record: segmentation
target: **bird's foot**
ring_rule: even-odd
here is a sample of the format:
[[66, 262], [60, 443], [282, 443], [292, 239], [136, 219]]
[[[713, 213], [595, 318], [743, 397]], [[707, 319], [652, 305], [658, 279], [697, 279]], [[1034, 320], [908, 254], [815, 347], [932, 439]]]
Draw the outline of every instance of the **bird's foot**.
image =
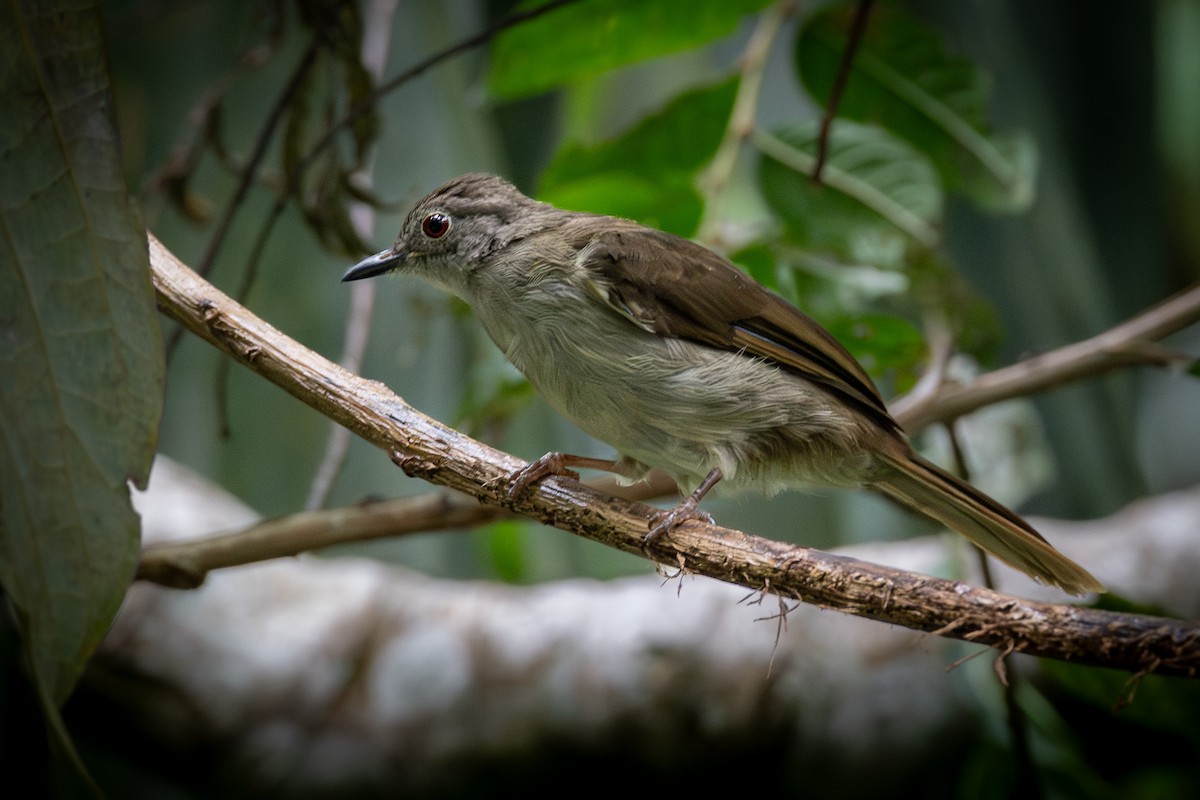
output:
[[720, 468], [713, 468], [696, 489], [673, 509], [658, 512], [651, 518], [649, 531], [643, 538], [643, 546], [649, 545], [663, 535], [668, 534], [684, 522], [690, 520], [695, 520], [714, 525], [714, 520], [711, 515], [698, 510], [698, 506], [703, 497], [722, 479], [723, 474]]
[[581, 475], [570, 467], [580, 467], [610, 471], [616, 471], [616, 463], [608, 460], [585, 457], [559, 452], [549, 452], [512, 473], [508, 478], [508, 486], [506, 493], [510, 501], [514, 501], [520, 497], [534, 485], [548, 476], [555, 475], [579, 480]]
[[643, 537], [643, 545], [649, 545], [662, 536], [670, 533], [686, 521], [693, 520], [711, 524], [715, 522], [711, 515], [698, 509], [699, 500], [694, 495], [690, 495], [672, 509], [660, 511], [651, 518], [649, 530]]

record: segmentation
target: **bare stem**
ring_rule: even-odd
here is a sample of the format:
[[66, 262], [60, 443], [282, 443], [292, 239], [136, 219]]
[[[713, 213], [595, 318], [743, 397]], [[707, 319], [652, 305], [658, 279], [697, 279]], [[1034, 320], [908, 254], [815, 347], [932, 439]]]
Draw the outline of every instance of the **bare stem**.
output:
[[1133, 365], [1167, 366], [1192, 360], [1158, 345], [1158, 341], [1200, 320], [1200, 285], [1196, 285], [1096, 336], [985, 374], [966, 384], [943, 384], [936, 390], [910, 394], [893, 402], [889, 408], [905, 430], [916, 431], [934, 423], [951, 420], [987, 405], [1016, 397], [1030, 395], [1071, 382]]
[[[359, 372], [366, 352], [378, 283], [360, 280], [350, 286], [351, 306], [346, 319], [344, 347], [338, 364], [352, 372]], [[374, 81], [378, 81], [386, 65], [393, 17], [398, 0], [372, 0], [365, 12], [362, 64]], [[343, 426], [331, 424], [325, 452], [312, 480], [305, 506], [310, 511], [322, 508], [326, 503], [349, 450], [350, 432]], [[370, 241], [375, 225], [375, 210], [369, 203], [354, 203], [350, 216], [357, 235], [363, 241]], [[374, 160], [377, 148], [373, 145], [353, 179], [368, 190], [371, 186]]]
[[814, 183], [820, 183], [828, 151], [828, 142], [832, 124], [837, 112], [854, 59], [865, 32], [867, 22], [874, 0], [858, 0], [852, 26], [826, 106], [821, 122], [818, 139], [816, 161], [811, 177]]
[[720, 237], [715, 224], [719, 198], [731, 180], [742, 147], [754, 132], [764, 67], [772, 46], [786, 20], [795, 13], [797, 3], [793, 0], [781, 0], [760, 16], [757, 26], [750, 37], [740, 60], [741, 77], [725, 132], [712, 161], [700, 180], [700, 187], [705, 196], [705, 215], [697, 238], [711, 245], [719, 244]]

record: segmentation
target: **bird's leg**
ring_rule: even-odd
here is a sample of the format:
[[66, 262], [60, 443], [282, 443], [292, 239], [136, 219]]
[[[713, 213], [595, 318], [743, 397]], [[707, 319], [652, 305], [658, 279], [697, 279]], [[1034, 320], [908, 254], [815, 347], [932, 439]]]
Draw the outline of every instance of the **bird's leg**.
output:
[[585, 457], [559, 452], [549, 452], [509, 475], [509, 485], [506, 493], [511, 501], [517, 499], [534, 484], [550, 475], [559, 475], [578, 480], [581, 476], [570, 467], [580, 467], [622, 474], [618, 461]]
[[723, 473], [719, 467], [714, 467], [694, 491], [672, 509], [660, 512], [653, 517], [650, 529], [644, 538], [644, 543], [649, 544], [662, 535], [668, 533], [686, 520], [697, 519], [712, 524], [714, 519], [708, 514], [698, 510], [698, 506], [703, 497], [722, 479]]

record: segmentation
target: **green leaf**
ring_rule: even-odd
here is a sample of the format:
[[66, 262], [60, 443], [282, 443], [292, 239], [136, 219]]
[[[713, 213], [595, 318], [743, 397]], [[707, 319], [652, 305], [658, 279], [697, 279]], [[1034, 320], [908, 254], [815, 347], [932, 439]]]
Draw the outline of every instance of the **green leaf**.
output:
[[99, 14], [94, 3], [5, 3], [0, 14], [0, 105], [0, 210], [4, 246], [0, 250], [0, 375], [0, 497], [0, 582], [10, 596], [37, 683], [49, 707], [63, 703], [115, 614], [136, 568], [140, 522], [130, 503], [128, 481], [144, 486], [153, 454], [163, 395], [162, 347], [149, 275], [146, 235], [124, 186]]
[[917, 376], [917, 368], [925, 356], [925, 343], [921, 331], [909, 320], [894, 315], [879, 313], [869, 313], [826, 320], [828, 329], [876, 379], [886, 372], [895, 373], [893, 392], [903, 392], [910, 388]]
[[526, 540], [524, 524], [519, 520], [511, 519], [498, 521], [488, 526], [485, 532], [490, 563], [499, 578], [508, 583], [518, 583], [526, 578], [528, 570], [526, 554]]
[[737, 78], [730, 78], [717, 84], [684, 92], [657, 112], [644, 118], [620, 136], [592, 147], [569, 142], [561, 147], [545, 170], [541, 180], [542, 190], [548, 190], [559, 184], [605, 172], [625, 170], [652, 177], [665, 172], [694, 172], [708, 162], [721, 142], [734, 102], [738, 85]]
[[756, 282], [779, 293], [778, 262], [775, 252], [768, 245], [761, 243], [756, 243], [730, 254], [730, 260], [739, 266], [751, 276]]
[[[989, 88], [983, 72], [970, 62], [947, 52], [937, 34], [893, 4], [875, 8], [853, 62], [837, 112], [839, 118], [879, 124], [929, 155], [948, 189], [962, 192], [981, 205], [998, 210], [1015, 211], [1027, 208], [1033, 201], [1037, 149], [1025, 134], [993, 135], [986, 124], [986, 106]], [[837, 6], [812, 17], [803, 28], [796, 43], [796, 62], [804, 88], [823, 106], [828, 100], [846, 44], [854, 9]]]
[[648, 116], [619, 137], [591, 147], [569, 142], [559, 149], [542, 176], [538, 198], [564, 208], [628, 217], [648, 225], [685, 236], [693, 233], [702, 213], [702, 200], [694, 187], [695, 175], [711, 159], [722, 139], [738, 87], [735, 78], [716, 85], [686, 92], [655, 114]]
[[849, 261], [889, 267], [901, 266], [911, 247], [930, 249], [939, 241], [943, 199], [936, 173], [924, 156], [880, 129], [839, 121], [832, 126], [821, 184], [814, 184], [809, 176], [815, 166], [818, 132], [816, 123], [755, 135], [755, 143], [763, 155], [759, 177], [765, 199], [784, 222], [789, 238], [802, 248], [831, 253]]
[[[512, 27], [500, 34], [494, 42], [489, 88], [494, 95], [510, 99], [542, 92], [565, 83], [650, 58], [688, 49], [732, 33], [743, 16], [765, 7], [771, 0], [723, 0], [719, 2], [695, 2], [691, 0], [583, 0]], [[527, 10], [543, 4], [542, 0], [522, 2], [517, 10]]]
[[657, 181], [631, 172], [610, 172], [576, 180], [539, 193], [539, 198], [561, 208], [572, 210], [606, 214], [635, 220], [645, 225], [687, 237], [696, 229], [702, 213], [703, 205], [688, 176], [668, 175]]

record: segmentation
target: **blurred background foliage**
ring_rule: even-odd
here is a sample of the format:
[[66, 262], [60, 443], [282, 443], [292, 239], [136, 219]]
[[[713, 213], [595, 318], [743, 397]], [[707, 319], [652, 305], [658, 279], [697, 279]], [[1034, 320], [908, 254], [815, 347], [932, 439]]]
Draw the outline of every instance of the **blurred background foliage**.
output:
[[[357, 58], [366, 8], [353, 3], [109, 0], [101, 4], [126, 169], [150, 229], [187, 263], [211, 266], [210, 279], [291, 336], [334, 359], [342, 350], [351, 290], [337, 282], [346, 265], [390, 242], [407, 208], [433, 187], [467, 170], [496, 171], [539, 198], [569, 208], [625, 215], [716, 247], [829, 327], [864, 362], [889, 397], [911, 388], [924, 363], [929, 326], [946, 326], [973, 368], [984, 369], [1090, 336], [1200, 277], [1200, 4], [1187, 0], [1116, 4], [1016, 2], [878, 2], [852, 68], [819, 186], [810, 181], [821, 117], [855, 11], [847, 3], [807, 3], [779, 22], [746, 114], [744, 57], [774, 6], [763, 0], [711, 3], [584, 0], [511, 28], [377, 95]], [[973, 465], [982, 487], [1028, 512], [1074, 517], [1102, 516], [1138, 497], [1200, 481], [1197, 382], [1163, 373], [1137, 372], [1093, 380], [1014, 404], [965, 439], [995, 457]], [[462, 305], [410, 280], [379, 281], [364, 375], [384, 381], [417, 408], [527, 459], [552, 449], [605, 456], [609, 451], [555, 416], [499, 356]], [[327, 421], [246, 370], [231, 370], [211, 347], [184, 335], [170, 350], [159, 450], [213, 478], [267, 516], [303, 509], [330, 430]], [[531, 582], [578, 575], [602, 577], [650, 572], [648, 563], [555, 531], [509, 520], [477, 531], [374, 542], [355, 549], [432, 574]], [[1196, 738], [1168, 714], [1123, 723], [1167, 743], [1161, 757], [1123, 771], [1095, 764], [1102, 744], [1074, 732], [1037, 697], [1025, 697], [1042, 754], [1052, 753], [1081, 796], [1172, 796], [1198, 785], [1194, 765], [1172, 748]], [[820, 547], [928, 531], [924, 523], [857, 494], [792, 495], [764, 503], [755, 498], [718, 499], [709, 510], [725, 525]], [[391, 28], [385, 81], [535, 2], [400, 2]], [[355, 441], [327, 504], [428, 492], [374, 449]], [[1003, 708], [983, 716], [997, 725], [953, 783], [963, 795], [1006, 795]], [[1117, 690], [1099, 681], [1077, 692], [1082, 717], [1098, 719]], [[266, 158], [233, 213], [229, 213], [247, 158], [262, 142]], [[371, 104], [330, 146], [315, 150], [331, 123], [361, 102]], [[375, 231], [363, 240], [350, 223], [353, 202], [376, 204]], [[259, 135], [276, 111], [280, 126], [269, 140]], [[212, 237], [227, 221], [228, 233], [217, 250]]]

